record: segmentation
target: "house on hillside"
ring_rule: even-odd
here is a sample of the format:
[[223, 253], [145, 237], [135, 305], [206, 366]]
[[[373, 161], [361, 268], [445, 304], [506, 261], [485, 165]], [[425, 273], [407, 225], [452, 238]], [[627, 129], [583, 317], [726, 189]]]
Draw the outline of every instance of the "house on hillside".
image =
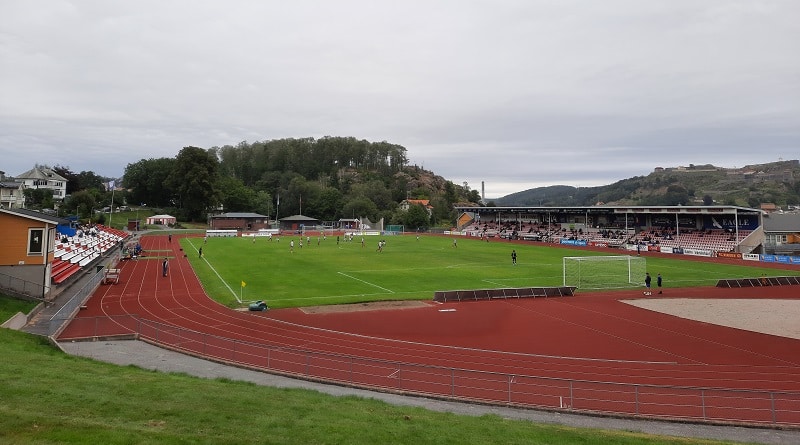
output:
[[25, 295], [37, 298], [46, 299], [50, 291], [50, 280], [56, 242], [57, 226], [61, 224], [69, 224], [69, 221], [34, 211], [23, 209], [0, 209], [0, 225], [3, 229], [3, 247], [0, 252], [0, 286], [11, 293]]
[[25, 198], [23, 191], [24, 184], [12, 178], [7, 178], [4, 172], [0, 171], [0, 207], [8, 209], [19, 208], [24, 208]]
[[406, 199], [401, 201], [398, 208], [404, 211], [408, 211], [411, 206], [415, 205], [419, 205], [423, 206], [426, 210], [429, 216], [431, 216], [433, 208], [430, 204], [430, 200], [424, 199]]
[[33, 169], [15, 176], [16, 181], [23, 183], [23, 189], [48, 189], [52, 190], [54, 200], [61, 201], [65, 198], [67, 185], [68, 180], [58, 174], [49, 167], [36, 165]]

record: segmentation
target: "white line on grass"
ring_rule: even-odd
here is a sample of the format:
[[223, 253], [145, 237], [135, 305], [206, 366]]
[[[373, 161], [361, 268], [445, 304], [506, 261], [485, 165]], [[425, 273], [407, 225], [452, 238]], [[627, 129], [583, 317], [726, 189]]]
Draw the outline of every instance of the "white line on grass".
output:
[[395, 293], [392, 290], [384, 288], [373, 283], [371, 283], [366, 281], [341, 272], [337, 272], [337, 273], [349, 278], [380, 289], [390, 293]]
[[[233, 290], [225, 281], [219, 274], [213, 266], [209, 263], [207, 259], [203, 256], [201, 258], [215, 274], [226, 288], [228, 288], [238, 303], [242, 303], [242, 302]], [[192, 242], [189, 243], [195, 250], [199, 255], [199, 252]]]

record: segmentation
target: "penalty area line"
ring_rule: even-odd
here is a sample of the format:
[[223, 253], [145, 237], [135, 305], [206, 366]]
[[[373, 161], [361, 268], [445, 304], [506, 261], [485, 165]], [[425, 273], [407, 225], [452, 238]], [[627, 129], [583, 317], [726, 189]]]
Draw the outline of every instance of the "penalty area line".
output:
[[385, 291], [389, 293], [394, 293], [394, 291], [385, 288], [361, 279], [352, 276], [344, 273], [342, 272], [337, 272], [337, 273], [349, 278], [377, 288]]

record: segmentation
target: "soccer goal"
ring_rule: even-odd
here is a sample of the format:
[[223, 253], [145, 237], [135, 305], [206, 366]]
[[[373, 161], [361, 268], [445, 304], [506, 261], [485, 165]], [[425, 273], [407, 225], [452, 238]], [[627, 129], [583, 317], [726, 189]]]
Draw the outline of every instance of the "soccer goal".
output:
[[581, 257], [563, 257], [563, 286], [574, 286], [580, 289], [607, 289], [632, 287], [641, 285], [644, 281], [646, 270], [646, 258], [637, 256], [585, 256]]

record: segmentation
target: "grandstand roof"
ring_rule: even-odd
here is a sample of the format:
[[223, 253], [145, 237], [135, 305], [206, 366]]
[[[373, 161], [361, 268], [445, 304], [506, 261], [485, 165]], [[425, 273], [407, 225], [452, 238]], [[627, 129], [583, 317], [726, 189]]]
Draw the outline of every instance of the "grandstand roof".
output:
[[657, 206], [604, 206], [571, 206], [559, 207], [537, 206], [479, 207], [456, 207], [456, 209], [463, 212], [484, 213], [544, 213], [548, 212], [561, 213], [632, 213], [673, 214], [677, 213], [692, 214], [720, 214], [753, 213], [763, 214], [763, 210], [736, 206]]

